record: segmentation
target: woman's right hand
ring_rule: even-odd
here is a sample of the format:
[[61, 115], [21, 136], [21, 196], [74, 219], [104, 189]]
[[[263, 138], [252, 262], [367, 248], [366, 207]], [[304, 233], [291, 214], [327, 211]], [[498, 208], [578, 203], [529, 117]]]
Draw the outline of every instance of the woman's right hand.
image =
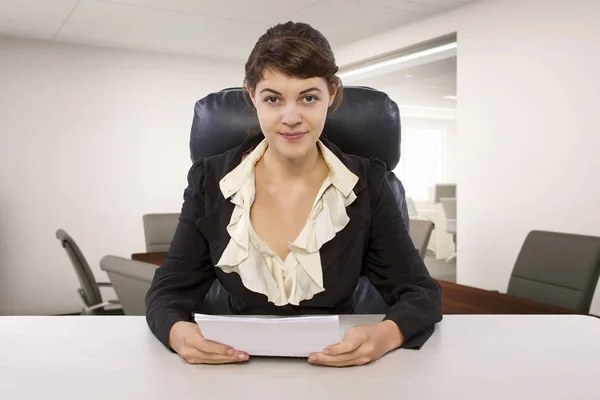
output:
[[190, 364], [220, 364], [246, 361], [249, 357], [246, 353], [235, 350], [228, 346], [207, 340], [203, 336], [199, 326], [195, 323], [180, 321], [173, 325], [169, 334], [169, 346]]

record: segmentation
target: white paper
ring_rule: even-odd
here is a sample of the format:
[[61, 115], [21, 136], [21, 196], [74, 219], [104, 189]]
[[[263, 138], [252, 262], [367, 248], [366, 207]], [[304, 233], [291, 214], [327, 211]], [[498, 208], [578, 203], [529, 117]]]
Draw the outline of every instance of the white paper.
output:
[[195, 314], [195, 319], [202, 331], [205, 338], [209, 340], [227, 345], [237, 350], [246, 352], [250, 355], [267, 356], [298, 357], [307, 357], [313, 352], [322, 352], [325, 347], [338, 343], [340, 339], [339, 316], [264, 317], [246, 317], [238, 316], [232, 317]]

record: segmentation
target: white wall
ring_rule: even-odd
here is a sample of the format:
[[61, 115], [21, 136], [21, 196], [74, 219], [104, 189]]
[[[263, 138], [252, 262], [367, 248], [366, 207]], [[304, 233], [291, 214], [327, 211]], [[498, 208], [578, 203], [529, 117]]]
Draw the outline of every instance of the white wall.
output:
[[[600, 56], [600, 3], [596, 0], [495, 0], [477, 2], [436, 17], [376, 36], [342, 49], [336, 53], [338, 62], [343, 65], [453, 32], [458, 33], [458, 106], [457, 115], [459, 156], [458, 249], [458, 282], [489, 289], [505, 290], [518, 251], [528, 231], [535, 229], [554, 230], [600, 236], [600, 163], [600, 121], [598, 117]], [[591, 313], [600, 314], [600, 290], [597, 289]]]
[[0, 40], [0, 314], [46, 314], [78, 312], [81, 303], [74, 290], [79, 286], [66, 254], [55, 237], [55, 231], [61, 227], [71, 234], [81, 247], [98, 279], [107, 279], [97, 264], [103, 255], [112, 254], [128, 257], [131, 253], [145, 251], [141, 214], [149, 212], [179, 212], [188, 169], [190, 165], [188, 142], [195, 101], [213, 91], [240, 84], [243, 78], [243, 67], [209, 61], [64, 45]]
[[[403, 96], [392, 88], [391, 90], [385, 87], [378, 87], [377, 89], [384, 91], [389, 97], [399, 105], [400, 112], [403, 131], [410, 127], [438, 129], [442, 129], [446, 131], [445, 142], [444, 176], [441, 182], [455, 183], [457, 176], [458, 164], [457, 130], [456, 111], [451, 108], [423, 108], [407, 107], [402, 105]], [[392, 86], [394, 82], [390, 82], [390, 86]]]
[[409, 128], [426, 129], [433, 129], [445, 131], [443, 149], [443, 177], [437, 182], [442, 183], [455, 183], [458, 169], [457, 144], [456, 120], [429, 118], [419, 117], [421, 118], [415, 118], [408, 116], [400, 110], [402, 118], [402, 129], [405, 133]]

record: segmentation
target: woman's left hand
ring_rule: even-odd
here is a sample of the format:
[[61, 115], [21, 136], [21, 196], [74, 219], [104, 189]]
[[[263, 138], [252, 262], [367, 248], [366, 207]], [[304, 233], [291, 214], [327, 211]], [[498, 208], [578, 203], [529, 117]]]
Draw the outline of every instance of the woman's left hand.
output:
[[386, 353], [402, 345], [403, 341], [403, 337], [397, 325], [393, 321], [387, 320], [376, 324], [356, 326], [348, 329], [345, 334], [343, 340], [339, 343], [325, 348], [323, 352], [317, 353], [312, 353], [309, 358], [309, 362], [315, 364], [340, 367], [358, 365], [363, 365], [378, 359]]

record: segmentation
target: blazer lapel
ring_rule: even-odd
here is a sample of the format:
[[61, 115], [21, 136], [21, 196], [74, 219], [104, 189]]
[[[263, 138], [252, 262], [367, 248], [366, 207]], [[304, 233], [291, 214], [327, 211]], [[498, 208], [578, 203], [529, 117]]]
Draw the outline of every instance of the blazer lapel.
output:
[[364, 208], [365, 201], [369, 204], [365, 196], [368, 196], [366, 178], [364, 174], [353, 159], [344, 154], [341, 150], [326, 138], [321, 138], [321, 140], [349, 170], [359, 177], [359, 179], [353, 190], [357, 197], [354, 202], [347, 207], [346, 211], [349, 218], [349, 222], [344, 229], [337, 233], [333, 239], [323, 245], [320, 250], [322, 268], [323, 272], [330, 268], [333, 264], [355, 239], [358, 233], [368, 225], [369, 217], [364, 215], [360, 210]]
[[[360, 231], [368, 225], [368, 218], [359, 211], [356, 206], [360, 199], [357, 193], [358, 198], [349, 206], [346, 209], [349, 220], [348, 224], [340, 231], [336, 235], [333, 239], [323, 245], [320, 250], [321, 256], [321, 264], [323, 272], [330, 268], [332, 265], [354, 240]], [[368, 193], [362, 193], [365, 195]]]
[[196, 226], [203, 234], [212, 249], [217, 261], [220, 258], [231, 238], [227, 230], [235, 205], [229, 199], [225, 199], [220, 189], [219, 183], [221, 179], [240, 164], [243, 156], [249, 152], [264, 139], [264, 135], [258, 134], [251, 137], [242, 144], [225, 155], [222, 163], [213, 163], [210, 169], [209, 175], [205, 181], [205, 192], [207, 195], [207, 202], [211, 205], [206, 215], [196, 221]]
[[227, 230], [235, 205], [229, 201], [225, 201], [211, 213], [201, 218], [196, 221], [196, 226], [202, 233], [207, 240], [211, 249], [211, 255], [213, 255], [213, 262], [216, 264], [221, 257], [231, 238]]

